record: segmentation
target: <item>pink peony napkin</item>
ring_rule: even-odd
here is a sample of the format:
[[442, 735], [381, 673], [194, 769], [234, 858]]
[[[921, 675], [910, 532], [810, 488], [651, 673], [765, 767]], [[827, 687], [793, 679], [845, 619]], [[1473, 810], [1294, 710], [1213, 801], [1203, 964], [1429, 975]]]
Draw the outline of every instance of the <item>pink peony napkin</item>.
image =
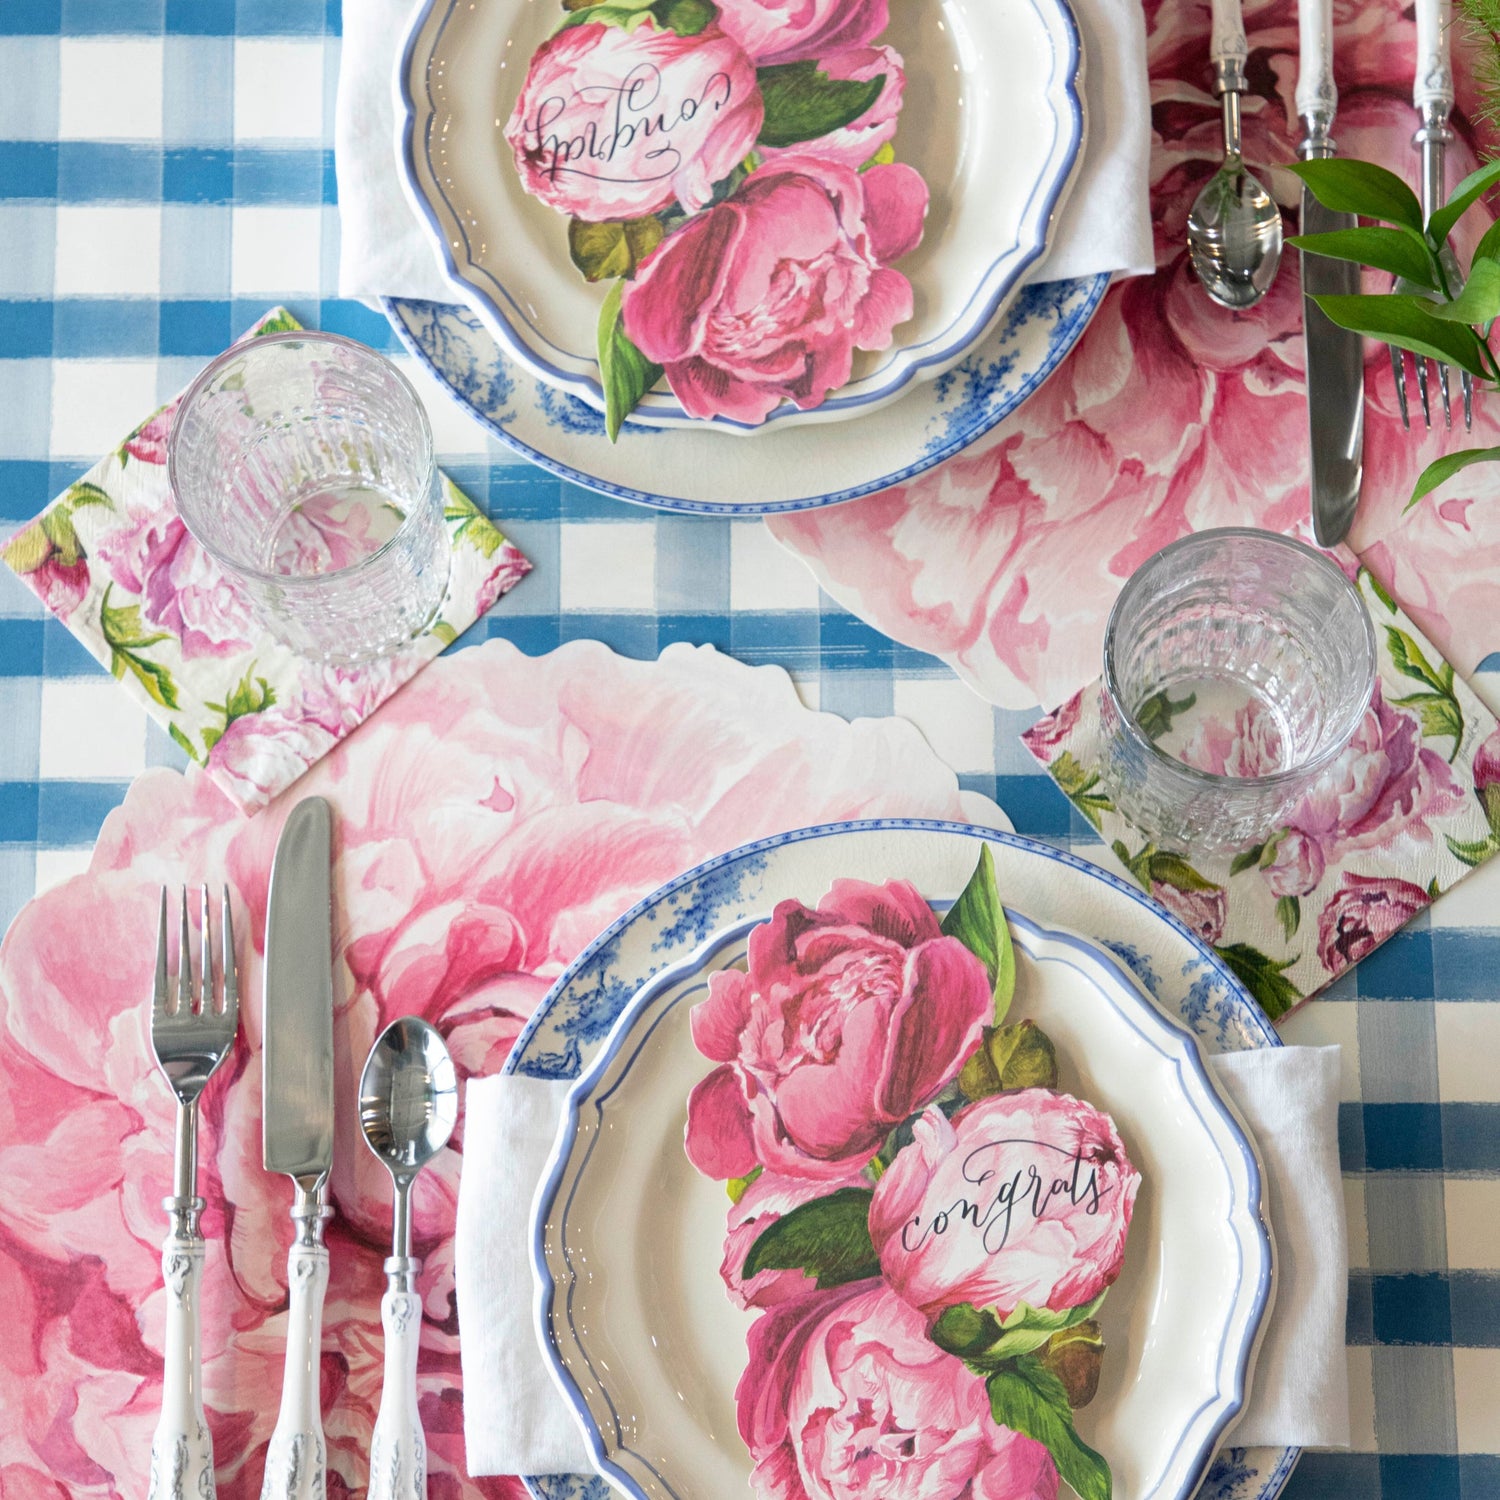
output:
[[[192, 539], [177, 514], [164, 463], [175, 401], [148, 419], [13, 537], [0, 556], [237, 806], [251, 814], [291, 784], [452, 642], [531, 569], [531, 564], [444, 475], [444, 513], [452, 548], [449, 588], [436, 618], [424, 634], [388, 658], [354, 667], [308, 663], [263, 633], [238, 587]], [[301, 327], [285, 308], [269, 312], [244, 337]]]
[[[1341, 548], [1335, 557], [1356, 582], [1375, 626], [1379, 662], [1375, 696], [1350, 746], [1339, 761], [1262, 844], [1238, 854], [1209, 858], [1158, 849], [1148, 836], [1115, 808], [1102, 778], [1098, 728], [1101, 682], [1093, 682], [1020, 736], [1026, 746], [1144, 890], [1210, 943], [1274, 1020], [1327, 985], [1500, 848], [1500, 735], [1495, 718], [1353, 553]], [[1221, 753], [1230, 754], [1254, 732], [1244, 715], [1224, 726]]]

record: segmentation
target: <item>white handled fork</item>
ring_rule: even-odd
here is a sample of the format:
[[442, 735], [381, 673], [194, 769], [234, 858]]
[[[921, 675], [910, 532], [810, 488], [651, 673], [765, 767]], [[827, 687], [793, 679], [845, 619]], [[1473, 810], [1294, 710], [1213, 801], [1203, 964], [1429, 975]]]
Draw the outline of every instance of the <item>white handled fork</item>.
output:
[[205, 1247], [197, 1220], [206, 1203], [196, 1192], [197, 1101], [207, 1081], [232, 1048], [238, 1027], [238, 995], [231, 913], [227, 888], [223, 895], [221, 923], [223, 1006], [215, 1006], [207, 888], [202, 891], [200, 985], [194, 994], [186, 890], [182, 896], [176, 997], [172, 1004], [167, 952], [167, 891], [162, 888], [150, 1034], [156, 1059], [177, 1100], [173, 1194], [162, 1201], [171, 1223], [162, 1248], [163, 1279], [168, 1292], [162, 1413], [153, 1438], [148, 1500], [203, 1500], [216, 1494], [211, 1437], [205, 1419], [201, 1387], [200, 1299]]

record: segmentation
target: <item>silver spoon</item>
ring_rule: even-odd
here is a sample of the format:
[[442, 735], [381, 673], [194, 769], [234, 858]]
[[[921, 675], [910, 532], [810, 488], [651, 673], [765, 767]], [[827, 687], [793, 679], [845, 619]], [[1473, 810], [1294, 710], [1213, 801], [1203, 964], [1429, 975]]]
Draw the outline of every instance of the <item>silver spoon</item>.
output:
[[1188, 216], [1188, 247], [1195, 272], [1211, 299], [1230, 309], [1243, 310], [1257, 303], [1275, 279], [1282, 250], [1282, 223], [1279, 208], [1261, 183], [1245, 168], [1241, 153], [1240, 97], [1245, 87], [1244, 65], [1248, 55], [1238, 0], [1214, 0], [1211, 52], [1216, 74], [1215, 88], [1222, 102], [1225, 155], [1223, 166], [1202, 188]]
[[419, 1171], [448, 1141], [458, 1113], [457, 1081], [452, 1060], [439, 1033], [419, 1018], [405, 1017], [392, 1022], [376, 1039], [365, 1065], [360, 1082], [360, 1120], [367, 1145], [392, 1175], [395, 1195], [392, 1255], [384, 1263], [388, 1286], [382, 1300], [385, 1357], [382, 1399], [372, 1438], [369, 1500], [426, 1495], [426, 1452], [417, 1400], [416, 1377], [421, 1314], [415, 1283], [422, 1262], [410, 1254], [411, 1216], [410, 1190]]

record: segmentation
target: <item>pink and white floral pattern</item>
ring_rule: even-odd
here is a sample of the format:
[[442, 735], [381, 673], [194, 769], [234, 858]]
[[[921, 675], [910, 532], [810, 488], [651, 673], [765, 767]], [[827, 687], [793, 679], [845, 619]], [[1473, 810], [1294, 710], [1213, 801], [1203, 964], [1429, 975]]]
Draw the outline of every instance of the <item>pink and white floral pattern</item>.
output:
[[[331, 1496], [363, 1492], [382, 1374], [379, 1310], [390, 1216], [389, 1180], [359, 1140], [354, 1093], [365, 1050], [387, 1021], [418, 1013], [443, 1031], [462, 1078], [495, 1072], [538, 998], [591, 937], [655, 886], [687, 867], [754, 837], [828, 820], [893, 814], [964, 820], [958, 782], [909, 725], [897, 720], [847, 722], [803, 709], [785, 672], [744, 666], [707, 648], [670, 647], [659, 662], [628, 661], [588, 642], [537, 659], [497, 640], [436, 663], [307, 773], [305, 788], [336, 807], [335, 925], [337, 1130], [322, 1378]], [[0, 1197], [0, 1273], [8, 1319], [0, 1360], [10, 1395], [0, 1405], [1, 1490], [20, 1496], [64, 1493], [87, 1500], [139, 1495], [159, 1405], [164, 1311], [159, 1252], [171, 1169], [172, 1099], [151, 1058], [148, 1009], [159, 885], [228, 879], [239, 933], [241, 993], [260, 994], [268, 870], [289, 797], [250, 820], [235, 813], [202, 770], [147, 772], [105, 823], [88, 872], [30, 902], [0, 946], [0, 1127], [7, 1189]], [[245, 1003], [239, 1047], [204, 1095], [198, 1140], [205, 1229], [204, 1386], [223, 1500], [254, 1500], [282, 1383], [288, 1185], [261, 1168], [260, 1005]], [[464, 1468], [452, 1239], [463, 1127], [415, 1187], [415, 1238], [424, 1311], [419, 1380], [434, 1497], [523, 1499], [517, 1479], [470, 1479]]]
[[[264, 631], [239, 587], [196, 542], [176, 513], [164, 463], [175, 401], [155, 414], [11, 539], [2, 554], [6, 563], [73, 632], [238, 807], [253, 812], [295, 781], [530, 571], [530, 564], [444, 475], [444, 512], [452, 546], [448, 593], [425, 633], [391, 657], [358, 667], [326, 668], [300, 660]], [[245, 337], [299, 327], [284, 309], [265, 316]], [[328, 535], [309, 526], [306, 544], [327, 548]]]
[[[1211, 91], [1208, 8], [1188, 0], [1145, 0], [1154, 124], [1151, 187], [1157, 274], [1114, 285], [1074, 350], [1042, 389], [965, 455], [906, 485], [839, 506], [770, 518], [766, 524], [840, 603], [905, 645], [939, 655], [986, 698], [1010, 708], [1055, 703], [1096, 675], [1111, 600], [1143, 559], [1189, 531], [1230, 523], [1289, 531], [1308, 517], [1308, 461], [1299, 266], [1288, 252], [1270, 292], [1254, 310], [1230, 316], [1207, 301], [1187, 262], [1184, 224], [1195, 195], [1222, 160], [1219, 109]], [[1367, 344], [1364, 484], [1350, 544], [1461, 673], [1500, 646], [1500, 465], [1472, 467], [1408, 515], [1402, 512], [1417, 473], [1442, 452], [1461, 446], [1500, 446], [1500, 404], [1477, 402], [1474, 435], [1402, 429], [1385, 350]], [[1337, 131], [1341, 153], [1377, 161], [1416, 184], [1420, 158], [1412, 149], [1413, 12], [1397, 0], [1335, 5], [1335, 53], [1342, 85]], [[1255, 81], [1244, 105], [1245, 150], [1295, 225], [1298, 183], [1277, 165], [1294, 159], [1301, 128], [1293, 97], [1297, 73], [1297, 14], [1293, 0], [1247, 6], [1245, 22]], [[1495, 143], [1474, 135], [1476, 94], [1466, 47], [1454, 47], [1460, 137], [1448, 155], [1454, 183]]]

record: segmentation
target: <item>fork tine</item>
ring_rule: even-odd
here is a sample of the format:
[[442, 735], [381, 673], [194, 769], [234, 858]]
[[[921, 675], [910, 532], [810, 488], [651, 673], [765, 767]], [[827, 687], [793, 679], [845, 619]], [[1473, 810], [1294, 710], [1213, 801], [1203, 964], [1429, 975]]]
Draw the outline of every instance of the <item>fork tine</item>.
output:
[[199, 980], [199, 1011], [206, 1016], [212, 1014], [215, 1008], [208, 890], [206, 884], [201, 889], [200, 971]]
[[1464, 415], [1464, 422], [1466, 431], [1472, 431], [1473, 384], [1471, 375], [1466, 371], [1461, 374], [1461, 387]]
[[159, 927], [153, 988], [153, 1018], [166, 1016], [169, 990], [167, 946], [167, 917], [168, 897], [167, 888], [163, 886], [160, 893]]
[[1400, 413], [1404, 429], [1409, 430], [1410, 426], [1406, 382], [1404, 353], [1396, 345], [1388, 345], [1395, 388], [1398, 399]]
[[223, 888], [221, 925], [224, 1010], [226, 1015], [233, 1018], [237, 1025], [238, 1005], [238, 989], [231, 907], [227, 885]]
[[1437, 367], [1445, 427], [1451, 430], [1452, 424], [1452, 417], [1450, 400], [1449, 367], [1446, 363], [1439, 363]]
[[191, 937], [189, 925], [186, 886], [181, 887], [179, 946], [179, 967], [177, 985], [177, 1000], [176, 1013], [180, 1015], [191, 1014], [193, 1003], [191, 946]]
[[1428, 385], [1427, 362], [1424, 356], [1414, 355], [1418, 385], [1425, 426], [1430, 430], [1431, 426], [1431, 416]]

